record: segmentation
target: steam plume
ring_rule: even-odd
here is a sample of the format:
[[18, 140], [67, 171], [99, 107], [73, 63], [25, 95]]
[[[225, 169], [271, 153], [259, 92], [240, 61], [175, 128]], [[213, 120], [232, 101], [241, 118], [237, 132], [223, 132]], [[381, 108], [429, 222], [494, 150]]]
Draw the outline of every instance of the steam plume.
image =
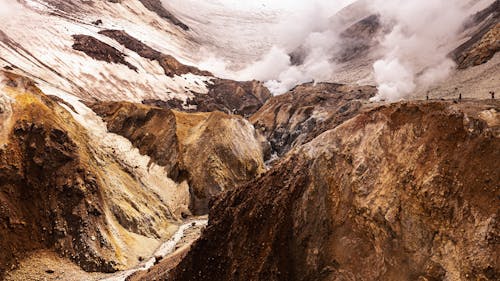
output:
[[374, 63], [373, 67], [379, 93], [374, 99], [391, 101], [400, 99], [410, 94], [418, 87], [426, 87], [447, 77], [454, 67], [454, 62], [447, 57], [450, 48], [445, 43], [453, 43], [460, 28], [467, 15], [461, 1], [435, 0], [407, 1], [400, 0], [374, 0], [372, 7], [374, 11], [381, 15], [383, 21], [393, 26], [392, 31], [383, 38], [381, 44], [384, 49], [385, 56]]

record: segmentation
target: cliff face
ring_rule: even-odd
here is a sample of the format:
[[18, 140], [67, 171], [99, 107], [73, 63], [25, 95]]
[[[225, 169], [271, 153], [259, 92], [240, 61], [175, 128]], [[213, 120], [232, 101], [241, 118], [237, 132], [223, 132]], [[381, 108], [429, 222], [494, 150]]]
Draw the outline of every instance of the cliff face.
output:
[[150, 156], [152, 161], [165, 168], [169, 177], [179, 182], [187, 181], [190, 189], [191, 197], [190, 210], [196, 214], [207, 214], [209, 200], [223, 191], [230, 189], [255, 177], [264, 171], [263, 155], [264, 139], [260, 137], [249, 122], [239, 116], [229, 115], [220, 112], [206, 113], [184, 113], [145, 105], [120, 102], [98, 102], [91, 105], [92, 109], [106, 120], [109, 131], [122, 135], [131, 141], [140, 150], [141, 154]]
[[210, 213], [209, 226], [180, 265], [167, 275], [168, 280], [498, 280], [500, 273], [498, 254], [499, 236], [500, 173], [496, 164], [500, 159], [500, 118], [498, 114], [499, 102], [477, 101], [457, 104], [449, 102], [414, 102], [394, 104], [365, 110], [349, 121], [320, 135], [310, 142], [295, 149], [271, 170], [253, 182], [229, 192], [216, 202]]

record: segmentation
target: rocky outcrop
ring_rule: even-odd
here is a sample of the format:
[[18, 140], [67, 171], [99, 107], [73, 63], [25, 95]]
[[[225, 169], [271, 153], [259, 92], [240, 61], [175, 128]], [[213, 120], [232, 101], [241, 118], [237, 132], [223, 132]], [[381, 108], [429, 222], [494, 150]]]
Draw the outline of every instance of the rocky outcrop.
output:
[[161, 0], [139, 0], [147, 9], [157, 14], [161, 17], [168, 20], [169, 21], [175, 25], [178, 26], [184, 30], [186, 31], [190, 30], [188, 26], [182, 22], [170, 12], [167, 10], [165, 8], [161, 2]]
[[144, 100], [143, 103], [169, 109], [175, 109], [187, 112], [209, 112], [220, 111], [229, 114], [236, 114], [248, 118], [262, 107], [271, 96], [270, 92], [261, 81], [250, 81], [242, 82], [224, 79], [213, 79], [208, 86], [209, 90], [207, 94], [193, 92], [193, 97], [187, 99], [186, 103], [173, 99], [167, 101], [157, 100]]
[[307, 142], [324, 132], [335, 127], [356, 115], [363, 104], [376, 93], [376, 88], [371, 86], [352, 86], [328, 83], [308, 84], [298, 86], [286, 94], [273, 97], [257, 112], [249, 119], [259, 131], [269, 140], [273, 152], [278, 156], [282, 156], [292, 148]]
[[107, 122], [108, 129], [127, 138], [139, 149], [142, 154], [149, 155], [152, 160], [166, 169], [170, 177], [179, 182], [187, 180], [191, 194], [191, 203], [190, 208], [194, 214], [206, 214], [208, 210], [208, 204], [211, 199], [222, 192], [233, 188], [252, 179], [264, 171], [262, 143], [265, 141], [259, 137], [250, 123], [239, 116], [228, 115], [220, 112], [206, 113], [185, 113], [138, 104], [119, 102], [98, 102], [89, 106]]
[[457, 104], [450, 102], [418, 102], [398, 103], [365, 110], [352, 119], [297, 148], [265, 175], [246, 185], [229, 192], [215, 203], [210, 212], [209, 225], [185, 259], [171, 272], [162, 277], [168, 280], [498, 280], [500, 273], [498, 254], [499, 238], [500, 173], [496, 164], [500, 158], [499, 102], [474, 101]]
[[457, 64], [459, 69], [465, 69], [471, 67], [480, 65], [485, 63], [489, 61], [500, 49], [500, 22], [490, 29], [478, 40], [474, 42], [472, 46], [467, 49], [468, 44], [473, 43], [468, 41], [462, 46], [458, 49], [466, 49], [466, 51], [463, 51], [456, 59]]
[[464, 29], [469, 30], [469, 39], [457, 48], [450, 54], [457, 64], [458, 69], [464, 69], [486, 63], [500, 50], [500, 1], [496, 0], [490, 6], [470, 17], [465, 24]]
[[85, 35], [73, 35], [74, 43], [72, 47], [75, 50], [83, 52], [90, 57], [94, 59], [104, 61], [110, 63], [122, 64], [135, 71], [137, 71], [137, 67], [134, 66], [125, 60], [126, 55], [122, 53], [113, 47], [91, 36]]
[[146, 59], [157, 61], [164, 70], [166, 76], [172, 77], [175, 75], [181, 75], [190, 73], [192, 74], [204, 76], [213, 76], [209, 71], [202, 71], [195, 67], [182, 64], [171, 55], [167, 55], [155, 50], [137, 39], [131, 36], [124, 31], [118, 30], [104, 30], [99, 32], [99, 33], [115, 40], [128, 49], [135, 52]]
[[198, 111], [204, 112], [219, 111], [225, 112], [229, 114], [236, 114], [248, 117], [254, 113], [263, 106], [266, 101], [271, 97], [270, 91], [266, 88], [262, 82], [258, 81], [253, 81], [241, 82], [223, 79], [216, 79], [209, 87], [209, 92], [206, 94], [195, 95], [195, 97], [187, 101], [188, 105], [195, 105]]

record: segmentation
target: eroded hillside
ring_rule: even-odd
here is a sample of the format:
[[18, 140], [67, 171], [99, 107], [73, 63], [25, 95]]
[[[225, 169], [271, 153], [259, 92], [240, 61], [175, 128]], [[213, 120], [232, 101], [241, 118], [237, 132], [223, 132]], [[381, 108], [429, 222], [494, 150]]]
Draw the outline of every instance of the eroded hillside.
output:
[[197, 215], [208, 214], [208, 202], [222, 192], [242, 184], [264, 172], [264, 149], [266, 145], [266, 140], [259, 135], [248, 121], [239, 116], [225, 114], [220, 112], [204, 113], [186, 113], [138, 104], [113, 102], [103, 103], [98, 102], [90, 106], [95, 112], [104, 118], [110, 131], [122, 135], [131, 141], [139, 149], [142, 154], [151, 156], [152, 160], [165, 168], [170, 178], [178, 182], [187, 181], [190, 188], [191, 196], [190, 210]]
[[499, 234], [498, 216], [500, 175], [496, 164], [500, 159], [500, 118], [498, 114], [499, 103], [495, 101], [473, 101], [464, 103], [442, 102], [404, 102], [368, 109], [336, 128], [320, 135], [310, 142], [295, 149], [281, 162], [263, 176], [244, 186], [228, 193], [217, 201], [211, 211], [209, 226], [180, 265], [165, 277], [170, 280], [497, 280], [499, 276], [498, 244]]
[[[174, 213], [174, 205], [182, 205], [182, 197], [176, 202], [169, 189], [179, 190], [176, 185], [165, 180], [165, 190], [160, 190], [143, 182], [129, 171], [127, 166], [121, 163], [91, 139], [86, 129], [76, 121], [69, 112], [44, 94], [30, 80], [11, 74], [1, 74], [7, 86], [2, 86], [3, 107], [9, 109], [2, 112], [2, 147], [0, 151], [0, 193], [2, 214], [0, 242], [4, 250], [1, 256], [0, 268], [3, 273], [7, 266], [15, 263], [29, 252], [38, 249], [50, 249], [80, 265], [84, 270], [110, 272], [137, 263], [137, 257], [154, 250], [162, 238], [167, 237], [175, 230], [175, 222], [179, 216]], [[163, 201], [166, 196], [171, 201]]]
[[108, 124], [77, 98], [52, 88], [46, 96], [32, 80], [7, 72], [2, 72], [2, 85], [0, 99], [0, 139], [2, 143], [0, 151], [0, 245], [4, 250], [0, 256], [0, 275], [15, 268], [21, 260], [37, 250], [47, 250], [69, 259], [87, 271], [111, 272], [133, 267], [150, 255], [179, 228], [182, 219], [193, 214], [207, 214], [209, 200], [223, 191], [231, 189], [264, 172], [262, 141], [249, 122], [240, 117], [219, 113], [183, 113], [140, 104], [100, 102], [91, 106]]

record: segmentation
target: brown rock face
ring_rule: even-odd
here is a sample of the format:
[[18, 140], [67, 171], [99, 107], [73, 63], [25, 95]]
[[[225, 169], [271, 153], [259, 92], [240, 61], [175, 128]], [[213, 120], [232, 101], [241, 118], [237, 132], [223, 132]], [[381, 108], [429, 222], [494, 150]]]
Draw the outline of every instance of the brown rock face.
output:
[[190, 186], [191, 198], [191, 211], [196, 214], [206, 214], [208, 210], [208, 203], [210, 199], [224, 191], [248, 181], [264, 171], [262, 141], [250, 123], [239, 116], [233, 116], [218, 112], [210, 113], [183, 113], [139, 104], [111, 102], [91, 104], [91, 108], [105, 120], [110, 131], [121, 135], [129, 139], [135, 146], [139, 148], [141, 153], [150, 156], [154, 162], [165, 167], [170, 177], [179, 182], [187, 180]]
[[249, 117], [261, 108], [267, 100], [271, 98], [271, 94], [261, 81], [248, 81], [244, 82], [222, 79], [214, 79], [213, 84], [209, 85], [209, 91], [207, 94], [193, 93], [194, 97], [187, 100], [187, 105], [195, 108], [187, 108], [182, 101], [173, 99], [168, 101], [154, 100], [144, 100], [143, 103], [168, 109], [174, 109], [189, 112], [209, 112], [220, 111], [229, 114], [236, 114], [245, 117]]
[[137, 67], [134, 66], [126, 61], [125, 58], [126, 55], [122, 53], [113, 47], [91, 36], [85, 35], [73, 35], [74, 43], [72, 47], [75, 50], [83, 52], [90, 57], [94, 59], [104, 61], [110, 63], [122, 64], [126, 66], [135, 71], [137, 71]]
[[209, 226], [180, 265], [164, 277], [168, 280], [496, 280], [500, 277], [499, 252], [500, 229], [499, 225], [500, 173], [496, 164], [500, 159], [500, 132], [498, 111], [500, 103], [491, 101], [456, 104], [446, 102], [393, 104], [365, 111], [340, 126], [321, 135], [290, 153], [285, 159], [264, 175], [250, 183], [227, 193], [211, 208]]
[[298, 86], [284, 95], [273, 97], [257, 112], [251, 116], [250, 120], [254, 125], [270, 142], [272, 150], [278, 156], [282, 156], [292, 148], [305, 143], [311, 140], [320, 134], [337, 126], [357, 114], [362, 105], [362, 102], [373, 96], [376, 92], [376, 88], [369, 86], [358, 87], [338, 84], [324, 83], [312, 84], [310, 83]]
[[98, 102], [90, 105], [93, 111], [100, 115], [106, 123], [109, 131], [123, 136], [130, 140], [135, 147], [139, 148], [141, 154], [150, 156], [152, 161], [156, 162], [159, 165], [165, 167], [170, 177], [177, 178], [179, 173], [179, 145], [176, 133], [176, 118], [172, 111], [147, 106], [138, 104], [123, 102]]
[[465, 26], [466, 30], [472, 27], [476, 28], [470, 32], [470, 39], [454, 50], [451, 54], [451, 56], [457, 64], [459, 69], [464, 69], [483, 64], [489, 61], [500, 49], [500, 0], [495, 0], [490, 6], [474, 15], [469, 19]]
[[[175, 229], [174, 223], [177, 219], [177, 207], [187, 208], [189, 201], [189, 190], [169, 180], [158, 178], [166, 174], [154, 165], [148, 172], [139, 154], [131, 151], [127, 154], [141, 166], [132, 167], [127, 159], [117, 155], [102, 144], [100, 139], [91, 138], [90, 132], [74, 119], [69, 106], [67, 110], [57, 103], [65, 104], [58, 99], [47, 97], [28, 79], [9, 73], [0, 72], [0, 250], [0, 279], [6, 270], [13, 269], [30, 251], [47, 250], [71, 260], [87, 271], [98, 271], [111, 272], [136, 265], [139, 256], [149, 255], [158, 247], [160, 240], [170, 236]], [[130, 145], [126, 140], [119, 138], [121, 145]], [[100, 137], [115, 141], [106, 133]]]
[[[113, 271], [115, 266], [113, 262], [105, 259], [98, 253], [107, 247], [98, 243], [89, 243], [91, 235], [97, 237], [104, 243], [99, 226], [104, 224], [102, 196], [99, 178], [90, 165], [86, 148], [77, 143], [65, 127], [60, 125], [62, 119], [48, 109], [58, 106], [46, 97], [20, 93], [16, 97], [16, 102], [8, 119], [13, 123], [0, 126], [3, 132], [10, 130], [7, 139], [2, 140], [0, 151], [0, 246], [2, 250], [0, 256], [0, 277], [7, 266], [28, 251], [43, 248], [50, 248], [78, 263], [83, 269], [91, 271]], [[0, 120], [5, 121], [4, 116], [0, 115]]]

